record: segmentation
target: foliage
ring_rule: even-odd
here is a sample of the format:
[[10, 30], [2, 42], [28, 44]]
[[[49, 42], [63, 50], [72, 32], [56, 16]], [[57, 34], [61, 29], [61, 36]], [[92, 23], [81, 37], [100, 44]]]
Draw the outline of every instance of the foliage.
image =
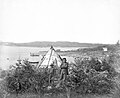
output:
[[7, 92], [11, 94], [15, 94], [30, 93], [36, 93], [41, 92], [43, 91], [45, 87], [48, 83], [46, 83], [47, 81], [47, 73], [43, 72], [39, 72], [34, 69], [32, 65], [31, 65], [26, 61], [25, 60], [23, 64], [17, 63], [16, 64], [15, 68], [11, 73], [11, 69], [8, 73], [5, 79], [6, 82]]
[[98, 58], [94, 58], [92, 57], [90, 58], [84, 58], [81, 60], [82, 59], [77, 59], [75, 60], [76, 64], [76, 68], [77, 69], [73, 70], [72, 78], [71, 76], [73, 82], [75, 85], [74, 91], [76, 91], [76, 93], [83, 94], [107, 94], [111, 93], [111, 92], [114, 88], [114, 78], [117, 74], [117, 73], [113, 67], [111, 66], [110, 62], [104, 59], [105, 60], [99, 60]]
[[[52, 89], [48, 89], [49, 85], [49, 71], [45, 69], [39, 69], [39, 70], [34, 66], [30, 65], [28, 61], [24, 61], [21, 65], [21, 63], [16, 63], [16, 65], [12, 66], [15, 68], [13, 69], [11, 68], [8, 72], [4, 82], [5, 84], [5, 89], [8, 93], [17, 95], [21, 94], [30, 93], [34, 94], [38, 94], [42, 96], [46, 94], [52, 94], [57, 95], [61, 93], [65, 93], [65, 91], [64, 86], [59, 87], [61, 88], [56, 88], [56, 86], [58, 82], [59, 81], [54, 82], [52, 85], [51, 83]], [[59, 76], [58, 78], [57, 74], [55, 77], [54, 75], [54, 81], [55, 79], [56, 77], [58, 81]]]
[[[71, 66], [71, 69], [69, 69], [69, 74], [66, 80], [67, 81], [62, 81], [60, 87], [56, 88], [56, 86], [59, 82], [59, 74], [54, 75], [54, 77], [52, 77], [52, 82], [53, 83], [49, 84], [49, 71], [48, 71], [45, 69], [37, 69], [37, 67], [31, 65], [28, 61], [24, 61], [23, 63], [16, 63], [16, 66], [15, 64], [14, 69], [9, 70], [5, 79], [5, 87], [7, 92], [11, 94], [17, 94], [15, 95], [21, 94], [30, 93], [42, 95], [50, 94], [51, 95], [56, 95], [68, 93], [70, 89], [71, 94], [82, 94], [80, 95], [89, 94], [107, 94], [111, 93], [114, 88], [114, 78], [116, 77], [117, 73], [112, 65], [113, 65], [114, 61], [114, 55], [110, 55], [108, 59], [101, 59], [90, 57], [86, 58], [81, 58], [75, 59], [75, 64], [72, 64], [75, 66]], [[51, 87], [49, 90], [48, 87], [51, 86]]]

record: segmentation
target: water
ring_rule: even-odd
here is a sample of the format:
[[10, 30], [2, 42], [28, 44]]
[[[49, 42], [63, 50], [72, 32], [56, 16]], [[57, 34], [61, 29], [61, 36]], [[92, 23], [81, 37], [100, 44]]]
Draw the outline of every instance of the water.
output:
[[[36, 53], [40, 51], [48, 51], [50, 47], [39, 48], [37, 47], [22, 47], [8, 46], [0, 46], [0, 67], [3, 69], [8, 69], [10, 65], [11, 65], [15, 64], [18, 59], [21, 58], [22, 59], [29, 58], [30, 54], [30, 51], [32, 53]], [[54, 47], [55, 49], [59, 49], [63, 51], [70, 50], [74, 50], [79, 48], [77, 47]]]

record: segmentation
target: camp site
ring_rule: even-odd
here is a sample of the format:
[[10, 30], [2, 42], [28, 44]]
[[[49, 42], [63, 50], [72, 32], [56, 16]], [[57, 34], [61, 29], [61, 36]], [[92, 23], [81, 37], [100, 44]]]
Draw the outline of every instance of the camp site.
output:
[[0, 0], [0, 98], [120, 98], [120, 0]]
[[[32, 50], [29, 54], [28, 58], [24, 58], [18, 57], [16, 61], [17, 62], [12, 65], [11, 64], [7, 70], [5, 70], [1, 69], [1, 77], [0, 75], [1, 81], [0, 79], [1, 85], [0, 94], [0, 98], [119, 98], [120, 90], [119, 84], [120, 74], [119, 61], [120, 63], [120, 46], [116, 44], [114, 45], [102, 45], [94, 47], [86, 48], [80, 48], [72, 50], [65, 50], [63, 51], [59, 49], [59, 52], [53, 45], [46, 49], [48, 50], [43, 52], [35, 51], [33, 54]], [[62, 65], [66, 65], [67, 63], [67, 65], [66, 69], [62, 69]], [[63, 59], [67, 59], [66, 60], [65, 64], [63, 63]], [[67, 75], [64, 70], [68, 71]], [[9, 60], [11, 60], [10, 57]]]

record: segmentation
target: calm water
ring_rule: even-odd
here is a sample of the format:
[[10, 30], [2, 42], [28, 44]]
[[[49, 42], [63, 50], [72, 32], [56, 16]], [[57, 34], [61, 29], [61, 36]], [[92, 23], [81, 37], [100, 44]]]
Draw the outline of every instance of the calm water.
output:
[[[50, 47], [41, 48], [31, 47], [15, 47], [11, 46], [13, 47], [9, 46], [0, 46], [0, 67], [4, 69], [6, 69], [10, 66], [8, 65], [12, 65], [15, 64], [19, 57], [22, 59], [29, 58], [30, 54], [30, 51], [32, 53], [36, 53], [40, 51], [48, 51]], [[67, 50], [71, 50], [78, 49], [78, 47], [54, 47], [55, 49], [59, 49], [63, 51]]]

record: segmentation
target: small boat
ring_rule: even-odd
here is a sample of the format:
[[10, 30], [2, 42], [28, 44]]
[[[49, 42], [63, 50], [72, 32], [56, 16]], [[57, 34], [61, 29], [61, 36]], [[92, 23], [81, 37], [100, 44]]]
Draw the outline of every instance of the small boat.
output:
[[30, 53], [30, 55], [29, 60], [28, 60], [30, 64], [35, 65], [36, 65], [41, 61], [42, 55], [39, 54], [39, 52], [37, 53]]
[[30, 56], [39, 56], [39, 53], [30, 53]]

